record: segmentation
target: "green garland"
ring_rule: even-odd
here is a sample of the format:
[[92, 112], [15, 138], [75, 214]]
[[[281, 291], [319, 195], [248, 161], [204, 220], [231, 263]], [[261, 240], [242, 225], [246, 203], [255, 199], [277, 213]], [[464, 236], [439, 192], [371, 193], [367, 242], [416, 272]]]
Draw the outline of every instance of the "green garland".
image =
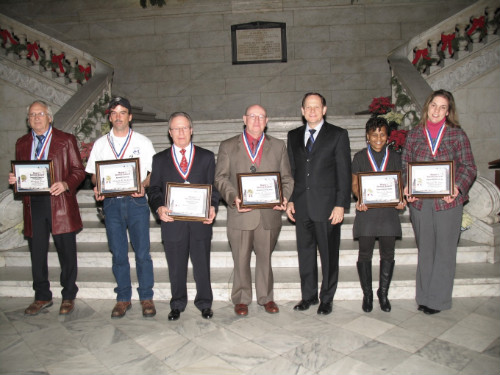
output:
[[[110, 100], [110, 96], [105, 92], [104, 97], [100, 98], [98, 102], [94, 105], [92, 111], [88, 113], [87, 118], [80, 123], [75, 129], [74, 135], [81, 141], [83, 141], [91, 135], [96, 126], [99, 121], [98, 115], [101, 115], [101, 117], [105, 117], [108, 104]], [[101, 127], [101, 133], [106, 134], [109, 130], [109, 124], [105, 125], [104, 123]]]

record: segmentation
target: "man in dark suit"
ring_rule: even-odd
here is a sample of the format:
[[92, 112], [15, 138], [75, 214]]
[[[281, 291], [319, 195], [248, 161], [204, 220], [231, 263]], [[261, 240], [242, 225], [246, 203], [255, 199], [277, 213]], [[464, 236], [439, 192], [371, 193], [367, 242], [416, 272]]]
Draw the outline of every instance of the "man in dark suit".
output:
[[[52, 294], [48, 277], [48, 266], [47, 262], [50, 232], [53, 238], [61, 266], [62, 303], [59, 312], [61, 316], [72, 312], [78, 288], [76, 284], [77, 270], [76, 232], [82, 228], [82, 223], [76, 196], [77, 189], [86, 176], [81, 160], [76, 140], [73, 135], [60, 131], [52, 126], [53, 115], [50, 107], [44, 101], [35, 101], [28, 108], [28, 120], [32, 131], [17, 140], [16, 147], [16, 160], [52, 160], [54, 171], [54, 180], [51, 185], [49, 195], [24, 195], [23, 200], [24, 234], [28, 239], [31, 256], [33, 283], [33, 288], [35, 292], [35, 300], [25, 311], [25, 315], [36, 315], [42, 310], [52, 305]], [[9, 173], [9, 184], [16, 184], [16, 177], [14, 173]]]
[[[268, 119], [265, 109], [259, 105], [252, 105], [247, 108], [243, 119], [245, 126], [243, 133], [223, 141], [220, 145], [216, 169], [215, 184], [228, 206], [227, 233], [231, 248], [234, 264], [234, 277], [231, 298], [235, 306], [234, 310], [237, 315], [244, 316], [248, 315], [248, 306], [252, 301], [252, 279], [250, 263], [252, 250], [256, 255], [255, 278], [255, 285], [258, 304], [264, 307], [265, 311], [272, 314], [280, 311], [274, 300], [273, 289], [273, 276], [271, 264], [271, 256], [277, 241], [282, 225], [282, 211], [286, 209], [287, 200], [293, 189], [293, 182], [285, 142], [265, 134]], [[280, 172], [282, 185], [283, 199], [282, 203], [271, 208], [253, 209], [240, 207], [241, 202], [238, 189], [238, 173], [249, 173], [251, 172]]]
[[296, 231], [302, 299], [293, 309], [300, 311], [307, 310], [310, 306], [318, 303], [318, 283], [317, 248], [320, 255], [322, 270], [322, 282], [319, 298], [321, 302], [317, 312], [326, 315], [332, 312], [332, 302], [338, 283], [338, 269], [340, 237], [341, 232], [340, 227], [344, 217], [344, 210], [350, 207], [351, 193], [351, 163], [349, 138], [346, 130], [328, 123], [324, 120], [327, 110], [325, 97], [317, 93], [306, 93], [302, 101], [302, 114], [307, 124], [288, 132], [288, 153], [295, 184], [294, 190], [287, 207], [287, 215], [291, 221], [296, 222]]
[[[192, 144], [191, 140], [192, 132], [192, 121], [189, 115], [183, 112], [174, 112], [169, 119], [169, 133], [173, 141], [173, 146], [153, 156], [153, 162], [148, 196], [150, 205], [161, 221], [162, 238], [167, 261], [171, 286], [171, 311], [168, 316], [168, 320], [177, 320], [185, 309], [188, 299], [186, 282], [189, 256], [192, 263], [197, 292], [194, 302], [196, 307], [200, 310], [203, 318], [208, 319], [212, 318], [213, 312], [211, 308], [213, 299], [210, 276], [210, 256], [212, 229], [212, 224], [215, 218], [220, 195], [214, 186], [215, 158], [212, 152]], [[201, 184], [212, 185], [211, 203], [208, 219], [202, 222], [198, 221], [180, 221], [169, 215], [172, 211], [165, 204], [166, 186], [168, 182], [172, 183]]]

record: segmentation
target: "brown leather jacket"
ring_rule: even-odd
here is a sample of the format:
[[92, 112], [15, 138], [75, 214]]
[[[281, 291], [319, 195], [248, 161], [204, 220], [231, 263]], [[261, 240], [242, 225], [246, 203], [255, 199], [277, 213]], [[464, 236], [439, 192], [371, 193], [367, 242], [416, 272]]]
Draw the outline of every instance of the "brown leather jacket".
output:
[[[78, 187], [85, 178], [85, 174], [77, 144], [76, 138], [72, 135], [53, 128], [52, 137], [48, 156], [48, 160], [53, 160], [54, 168], [54, 182], [62, 181], [67, 183], [69, 190], [57, 196], [51, 196], [52, 224], [52, 234], [58, 234], [67, 233], [76, 231], [82, 228], [82, 223], [76, 196]], [[31, 132], [18, 139], [16, 143], [16, 160], [30, 160], [33, 137]], [[31, 238], [32, 234], [31, 203], [30, 196], [23, 196], [24, 235]]]

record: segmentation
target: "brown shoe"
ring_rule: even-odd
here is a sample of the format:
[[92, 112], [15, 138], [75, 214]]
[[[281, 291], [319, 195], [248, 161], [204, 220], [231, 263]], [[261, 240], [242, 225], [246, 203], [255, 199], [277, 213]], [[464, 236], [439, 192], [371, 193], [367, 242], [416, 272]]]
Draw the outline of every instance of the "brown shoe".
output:
[[65, 315], [69, 314], [74, 310], [75, 304], [75, 300], [73, 299], [71, 300], [63, 300], [60, 307], [59, 314], [60, 315]]
[[274, 314], [279, 312], [279, 309], [277, 305], [274, 301], [270, 301], [264, 305], [265, 310], [267, 313]]
[[152, 300], [142, 300], [140, 301], [142, 308], [143, 317], [153, 317], [156, 315], [156, 311], [154, 303]]
[[48, 301], [44, 301], [36, 300], [24, 311], [25, 315], [27, 315], [32, 316], [37, 315], [41, 312], [40, 311], [53, 305], [53, 301], [52, 300]]
[[248, 315], [248, 305], [244, 304], [236, 304], [234, 308], [234, 310], [237, 315], [244, 316]]
[[131, 307], [131, 302], [129, 301], [118, 301], [115, 305], [113, 309], [111, 314], [111, 318], [122, 318]]

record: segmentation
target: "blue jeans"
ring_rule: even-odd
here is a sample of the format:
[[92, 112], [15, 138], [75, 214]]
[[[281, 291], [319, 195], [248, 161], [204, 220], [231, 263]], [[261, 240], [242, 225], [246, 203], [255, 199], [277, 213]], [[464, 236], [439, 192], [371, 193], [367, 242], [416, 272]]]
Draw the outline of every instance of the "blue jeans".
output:
[[117, 301], [130, 301], [132, 293], [128, 252], [127, 227], [131, 243], [135, 254], [137, 278], [139, 283], [138, 292], [140, 300], [148, 300], [153, 298], [153, 289], [154, 281], [153, 266], [150, 254], [150, 243], [149, 224], [150, 210], [145, 197], [134, 198], [128, 196], [120, 198], [106, 198], [103, 203], [104, 214], [109, 247], [112, 253], [112, 268], [117, 284], [115, 291], [117, 295]]

